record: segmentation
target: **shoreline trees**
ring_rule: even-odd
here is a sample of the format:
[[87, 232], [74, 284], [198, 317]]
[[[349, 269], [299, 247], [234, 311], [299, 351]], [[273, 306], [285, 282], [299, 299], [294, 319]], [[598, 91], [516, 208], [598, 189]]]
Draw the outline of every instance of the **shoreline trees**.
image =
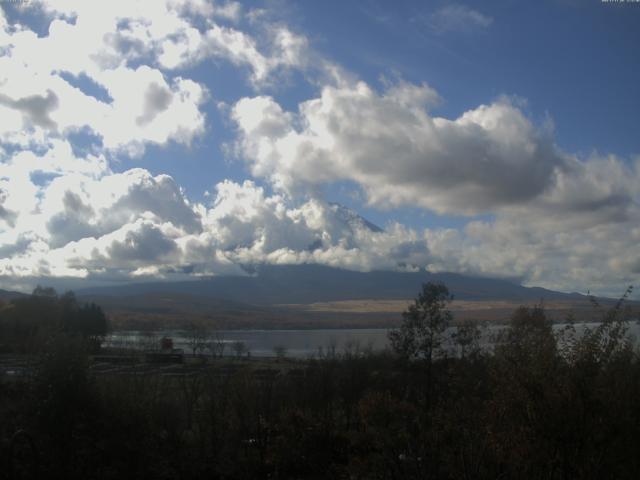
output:
[[0, 307], [0, 342], [6, 350], [22, 353], [37, 353], [43, 350], [48, 340], [58, 335], [78, 336], [86, 341], [91, 350], [97, 350], [109, 329], [108, 320], [101, 307], [93, 303], [80, 303], [73, 292], [67, 292], [59, 296], [54, 289], [37, 286], [32, 295], [14, 299]]

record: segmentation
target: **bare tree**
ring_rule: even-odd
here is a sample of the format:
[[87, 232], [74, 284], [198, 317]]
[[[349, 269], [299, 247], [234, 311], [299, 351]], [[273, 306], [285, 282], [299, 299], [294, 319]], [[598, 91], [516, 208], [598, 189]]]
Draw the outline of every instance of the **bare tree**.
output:
[[187, 326], [186, 335], [187, 344], [192, 351], [192, 355], [202, 354], [208, 345], [209, 333], [203, 324], [194, 322], [190, 322]]
[[208, 348], [207, 347], [213, 357], [216, 358], [216, 357], [221, 358], [223, 357], [225, 348], [227, 343], [218, 330], [213, 333], [209, 336]]

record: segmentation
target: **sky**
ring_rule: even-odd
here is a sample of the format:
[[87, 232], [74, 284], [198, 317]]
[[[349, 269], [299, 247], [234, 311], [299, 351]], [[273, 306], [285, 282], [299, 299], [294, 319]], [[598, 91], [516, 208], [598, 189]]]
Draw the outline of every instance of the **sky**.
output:
[[28, 291], [38, 283], [71, 286], [244, 274], [250, 265], [314, 263], [355, 270], [444, 271], [497, 278], [564, 291], [616, 295], [640, 278], [640, 138], [638, 134], [640, 2], [585, 0], [451, 2], [325, 1], [212, 2], [204, 0], [0, 1], [0, 288]]

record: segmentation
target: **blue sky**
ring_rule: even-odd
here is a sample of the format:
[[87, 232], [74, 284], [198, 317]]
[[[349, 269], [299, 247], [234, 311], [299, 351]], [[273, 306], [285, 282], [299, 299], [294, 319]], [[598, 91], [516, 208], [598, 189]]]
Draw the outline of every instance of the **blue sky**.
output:
[[[526, 284], [559, 289], [615, 293], [640, 275], [639, 227], [640, 147], [636, 118], [640, 99], [638, 61], [640, 3], [587, 1], [385, 2], [210, 2], [206, 1], [85, 3], [67, 0], [56, 2], [3, 3], [0, 27], [0, 108], [6, 120], [0, 126], [0, 280], [1, 286], [27, 289], [40, 279], [112, 282], [242, 273], [242, 265], [254, 263], [319, 263], [360, 270], [409, 268], [511, 278]], [[357, 220], [345, 220], [334, 201], [386, 229], [373, 233]]]

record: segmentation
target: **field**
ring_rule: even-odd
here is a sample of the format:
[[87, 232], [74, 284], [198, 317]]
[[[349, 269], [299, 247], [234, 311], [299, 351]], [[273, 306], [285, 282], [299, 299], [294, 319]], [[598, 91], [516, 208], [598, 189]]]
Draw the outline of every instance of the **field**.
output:
[[[403, 313], [411, 302], [410, 299], [350, 300], [304, 304], [284, 304], [256, 307], [239, 304], [231, 307], [203, 306], [194, 307], [187, 302], [178, 302], [168, 297], [164, 303], [161, 299], [155, 308], [146, 310], [135, 305], [128, 305], [123, 302], [113, 303], [102, 303], [114, 330], [178, 329], [190, 323], [202, 324], [221, 329], [290, 329], [325, 328], [386, 328], [399, 326]], [[470, 320], [492, 324], [503, 324], [507, 322], [514, 310], [523, 304], [517, 301], [497, 300], [474, 301], [462, 300], [451, 302], [450, 307], [456, 323]], [[571, 313], [585, 322], [600, 318], [598, 311], [586, 299], [582, 301], [569, 300], [544, 302], [545, 310], [553, 321], [564, 321]], [[637, 313], [640, 309], [636, 302], [631, 302], [631, 308]], [[605, 306], [612, 303], [604, 301]]]

